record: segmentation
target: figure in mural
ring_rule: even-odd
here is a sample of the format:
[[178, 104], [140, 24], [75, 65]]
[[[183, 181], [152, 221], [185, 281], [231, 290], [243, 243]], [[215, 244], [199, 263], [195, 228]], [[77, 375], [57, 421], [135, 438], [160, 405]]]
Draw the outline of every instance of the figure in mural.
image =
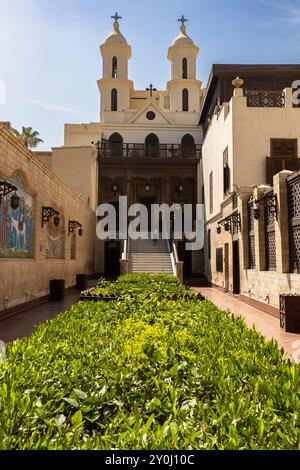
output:
[[17, 191], [14, 195], [18, 197], [18, 206], [13, 209], [11, 202], [12, 194], [10, 194], [3, 199], [0, 205], [0, 258], [28, 258], [32, 257], [32, 196], [25, 191], [22, 181], [16, 174], [8, 181], [17, 187]]
[[64, 259], [64, 233], [62, 225], [57, 226], [50, 220], [47, 226], [47, 259]]

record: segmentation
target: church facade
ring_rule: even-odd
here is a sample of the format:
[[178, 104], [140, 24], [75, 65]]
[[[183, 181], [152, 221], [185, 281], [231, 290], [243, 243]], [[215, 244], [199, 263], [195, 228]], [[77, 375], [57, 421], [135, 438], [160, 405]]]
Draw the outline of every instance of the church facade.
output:
[[[9, 274], [6, 281], [0, 288], [0, 312], [25, 300], [45, 297], [49, 292], [49, 281], [62, 272], [68, 288], [75, 284], [76, 274], [82, 273], [115, 276], [132, 268], [174, 273], [181, 278], [206, 278], [211, 285], [273, 314], [279, 316], [279, 294], [300, 293], [300, 122], [299, 92], [300, 65], [213, 65], [206, 89], [197, 78], [197, 61], [199, 49], [187, 32], [184, 16], [180, 20], [180, 32], [166, 52], [170, 65], [170, 79], [163, 90], [158, 90], [151, 84], [144, 90], [136, 90], [128, 72], [132, 49], [120, 30], [119, 17], [116, 13], [112, 31], [100, 47], [103, 65], [102, 76], [97, 82], [100, 95], [100, 114], [98, 122], [65, 125], [64, 145], [49, 152], [29, 152], [5, 123], [1, 125], [0, 142], [0, 188], [16, 188], [19, 199], [27, 203], [14, 208], [13, 190], [0, 198], [1, 261]], [[154, 247], [116, 239], [98, 240], [95, 229], [97, 206], [109, 202], [119, 214], [119, 196], [127, 196], [128, 205], [140, 203], [149, 209], [153, 204], [184, 205], [202, 204], [205, 209], [205, 241], [203, 249], [187, 252], [184, 238]], [[43, 173], [51, 180], [51, 193], [43, 192]], [[36, 192], [29, 183], [34, 168], [38, 168]], [[55, 211], [40, 228], [40, 221], [48, 207]], [[14, 234], [21, 231], [19, 248]], [[43, 272], [36, 289], [36, 279], [41, 268]], [[75, 220], [77, 229], [70, 231]], [[81, 237], [77, 228], [83, 225]], [[21, 213], [22, 224], [16, 222]], [[8, 214], [12, 223], [5, 223]]]
[[[79, 194], [85, 191], [83, 195], [93, 208], [102, 203], [112, 203], [118, 209], [118, 196], [127, 196], [129, 206], [136, 203], [143, 203], [148, 209], [153, 204], [195, 204], [199, 199], [199, 186], [202, 134], [198, 123], [200, 110], [204, 95], [202, 84], [197, 78], [196, 64], [199, 50], [187, 33], [184, 16], [180, 19], [181, 25], [179, 34], [169, 48], [167, 56], [171, 66], [170, 78], [164, 90], [156, 90], [151, 83], [146, 90], [136, 90], [128, 74], [128, 63], [132, 55], [132, 49], [120, 31], [119, 17], [116, 13], [114, 19], [113, 30], [100, 47], [103, 64], [102, 78], [97, 82], [100, 94], [100, 122], [87, 124], [66, 124], [65, 129], [65, 143], [63, 148], [54, 148], [50, 168]], [[122, 243], [97, 241], [96, 271], [107, 274], [117, 274], [122, 248]], [[201, 253], [185, 253], [183, 240], [179, 245], [180, 256], [185, 262], [185, 272], [189, 275], [200, 271]]]

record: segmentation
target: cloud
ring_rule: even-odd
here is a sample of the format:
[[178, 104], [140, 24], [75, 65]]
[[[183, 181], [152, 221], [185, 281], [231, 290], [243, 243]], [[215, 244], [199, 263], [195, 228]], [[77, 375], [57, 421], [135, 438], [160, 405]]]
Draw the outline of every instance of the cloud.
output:
[[29, 98], [28, 99], [27, 97], [26, 102], [34, 105], [46, 110], [54, 112], [65, 113], [74, 115], [79, 116], [84, 116], [84, 114], [72, 108], [70, 108], [60, 105], [52, 103], [49, 103]]

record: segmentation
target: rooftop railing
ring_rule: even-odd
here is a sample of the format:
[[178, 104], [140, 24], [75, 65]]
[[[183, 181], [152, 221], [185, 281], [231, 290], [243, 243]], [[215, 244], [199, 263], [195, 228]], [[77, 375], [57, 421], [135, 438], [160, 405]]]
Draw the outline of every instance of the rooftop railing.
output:
[[247, 90], [247, 107], [285, 107], [285, 94], [281, 91], [267, 91]]
[[201, 145], [191, 145], [169, 144], [149, 145], [134, 143], [128, 143], [124, 144], [120, 143], [102, 143], [100, 147], [100, 156], [103, 158], [108, 158], [112, 157], [117, 158], [134, 158], [141, 159], [145, 158], [156, 159], [167, 159], [171, 158], [188, 159], [200, 159], [202, 147]]

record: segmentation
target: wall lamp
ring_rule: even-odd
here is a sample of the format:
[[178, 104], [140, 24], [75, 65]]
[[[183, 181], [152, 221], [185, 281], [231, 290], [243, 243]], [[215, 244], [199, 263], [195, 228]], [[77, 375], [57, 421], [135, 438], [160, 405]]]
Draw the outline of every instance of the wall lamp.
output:
[[181, 186], [177, 186], [175, 189], [177, 193], [181, 194], [183, 191], [183, 187]]
[[10, 183], [6, 181], [1, 181], [0, 184], [0, 205], [2, 202], [2, 198], [6, 197], [8, 194], [14, 191], [17, 191], [17, 188], [13, 185]]
[[59, 216], [59, 212], [52, 208], [47, 206], [43, 206], [42, 209], [42, 228], [48, 223], [51, 217], [55, 216], [54, 219], [54, 225], [57, 226], [59, 225], [60, 221]]
[[118, 193], [119, 189], [117, 185], [113, 185], [112, 190], [112, 192], [116, 195]]
[[78, 233], [80, 237], [81, 235], [82, 237], [83, 233], [82, 224], [76, 221], [69, 221], [69, 234], [74, 232], [78, 227], [79, 229]]
[[221, 227], [219, 224], [217, 227], [217, 234], [221, 234]]

